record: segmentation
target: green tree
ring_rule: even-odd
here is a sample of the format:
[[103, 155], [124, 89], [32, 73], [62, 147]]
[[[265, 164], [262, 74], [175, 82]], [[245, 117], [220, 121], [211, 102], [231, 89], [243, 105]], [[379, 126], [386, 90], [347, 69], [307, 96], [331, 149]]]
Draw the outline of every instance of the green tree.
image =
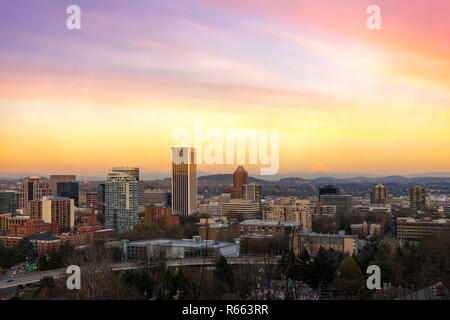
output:
[[12, 265], [12, 257], [13, 253], [12, 250], [6, 247], [1, 243], [0, 244], [0, 268], [7, 269], [11, 267]]
[[226, 286], [231, 291], [229, 292], [233, 292], [235, 287], [234, 280], [234, 276], [232, 268], [224, 256], [220, 256], [218, 260], [215, 265], [215, 268], [213, 272], [214, 277], [219, 281], [219, 285], [223, 290]]
[[159, 225], [153, 223], [147, 222], [143, 222], [145, 223], [140, 223], [135, 225], [134, 228], [133, 232], [132, 232], [134, 237], [139, 240], [150, 239], [158, 238], [163, 236], [164, 232]]
[[358, 263], [353, 256], [343, 259], [340, 265], [336, 272], [336, 287], [339, 289], [344, 290], [346, 296], [359, 295], [359, 299], [365, 296], [365, 279], [362, 271]]
[[167, 288], [167, 299], [192, 299], [193, 295], [193, 286], [191, 282], [186, 278], [184, 274], [180, 268], [174, 276], [170, 271], [171, 270], [166, 271], [165, 276], [165, 281]]
[[40, 255], [38, 261], [39, 271], [44, 271], [49, 270], [49, 265], [47, 259], [48, 258], [44, 255]]
[[149, 274], [145, 271], [143, 271], [140, 278], [138, 286], [139, 292], [143, 295], [148, 299], [151, 299], [153, 296], [153, 281]]
[[[25, 261], [25, 258], [28, 257], [31, 259], [33, 259], [37, 257], [37, 251], [35, 247], [30, 241], [28, 238], [22, 238], [19, 242], [14, 248], [15, 254], [18, 256], [22, 256], [23, 258], [22, 262], [23, 261]], [[18, 263], [22, 261], [16, 262]]]
[[321, 247], [318, 252], [314, 258], [312, 264], [311, 285], [315, 288], [325, 288], [329, 286], [334, 280], [335, 272], [339, 266], [344, 256], [342, 253], [331, 250], [333, 249], [327, 250]]
[[291, 251], [286, 254], [282, 256], [281, 260], [279, 262], [279, 267], [281, 274], [286, 276], [290, 279], [296, 280], [300, 280], [301, 276], [300, 275], [300, 270], [301, 263], [300, 259], [297, 259], [292, 251]]

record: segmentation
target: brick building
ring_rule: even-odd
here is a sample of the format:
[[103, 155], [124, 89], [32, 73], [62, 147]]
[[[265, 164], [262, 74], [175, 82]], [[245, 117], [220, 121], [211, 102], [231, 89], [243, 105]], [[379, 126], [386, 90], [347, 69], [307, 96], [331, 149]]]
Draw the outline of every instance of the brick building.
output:
[[224, 221], [209, 223], [208, 221], [203, 224], [199, 226], [199, 234], [203, 240], [207, 240], [222, 241], [231, 242], [235, 238], [239, 238], [239, 223], [236, 221], [224, 222]]
[[17, 237], [26, 237], [34, 234], [45, 233], [59, 233], [58, 223], [46, 223], [42, 220], [32, 219], [27, 221], [21, 225], [10, 225], [10, 236]]
[[0, 214], [0, 232], [8, 232], [10, 231], [10, 227], [14, 225], [22, 225], [31, 218], [28, 216], [14, 215], [9, 213], [7, 214]]
[[100, 230], [97, 230], [93, 232], [94, 241], [97, 240], [112, 241], [117, 239], [118, 237], [117, 231], [114, 229], [104, 229]]
[[68, 232], [74, 228], [74, 200], [69, 198], [63, 197], [43, 197], [42, 199], [30, 201], [30, 213], [31, 219], [37, 219], [42, 220], [47, 223], [57, 223], [60, 232]]
[[39, 255], [47, 255], [53, 251], [51, 250], [55, 250], [55, 251], [59, 250], [60, 245], [61, 243], [61, 239], [57, 237], [50, 233], [42, 233], [40, 234], [32, 235], [28, 237], [30, 241], [35, 247]]
[[400, 240], [411, 240], [416, 241], [439, 232], [450, 232], [450, 219], [434, 219], [427, 217], [417, 219], [405, 217], [398, 217], [397, 220], [397, 238]]
[[171, 207], [155, 205], [153, 206], [145, 208], [144, 222], [148, 222], [157, 224], [163, 228], [167, 228], [179, 225], [179, 219], [178, 215], [173, 215]]

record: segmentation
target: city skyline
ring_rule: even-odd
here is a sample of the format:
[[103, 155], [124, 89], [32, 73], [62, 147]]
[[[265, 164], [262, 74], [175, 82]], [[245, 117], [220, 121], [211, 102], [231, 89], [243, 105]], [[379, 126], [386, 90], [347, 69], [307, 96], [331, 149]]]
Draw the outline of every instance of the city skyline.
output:
[[[450, 73], [448, 32], [450, 23], [445, 14], [450, 11], [449, 1], [377, 1], [382, 13], [382, 30], [372, 31], [366, 28], [366, 9], [370, 1], [354, 1], [341, 6], [333, 1], [286, 1], [282, 7], [274, 3], [190, 0], [182, 3], [167, 1], [136, 1], [132, 6], [110, 1], [107, 6], [81, 0], [82, 29], [76, 31], [65, 28], [67, 2], [41, 1], [37, 4], [24, 1], [8, 1], [1, 7], [0, 36], [3, 44], [0, 56], [0, 167], [2, 172], [76, 173], [82, 175], [104, 175], [108, 168], [131, 163], [145, 172], [170, 172], [171, 133], [178, 128], [191, 129], [195, 120], [201, 120], [211, 128], [222, 130], [239, 128], [276, 129], [280, 131], [280, 175], [292, 172], [317, 173], [327, 176], [334, 173], [357, 172], [378, 175], [450, 172]], [[197, 170], [221, 173], [230, 172], [234, 166], [199, 166]], [[250, 174], [252, 167], [244, 163]]]

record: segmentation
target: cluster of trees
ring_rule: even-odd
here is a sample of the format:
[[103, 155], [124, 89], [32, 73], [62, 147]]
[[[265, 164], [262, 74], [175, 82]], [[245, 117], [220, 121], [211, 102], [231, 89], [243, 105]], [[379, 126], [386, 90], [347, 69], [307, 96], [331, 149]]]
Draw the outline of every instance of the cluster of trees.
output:
[[448, 288], [450, 287], [450, 234], [447, 232], [441, 232], [428, 237], [419, 242], [406, 242], [402, 245], [398, 245], [397, 242], [389, 242], [385, 241], [380, 243], [375, 242], [371, 243], [364, 248], [359, 256], [364, 271], [370, 265], [374, 264], [379, 266], [381, 270], [382, 283], [390, 283], [394, 286], [416, 290], [441, 282]]
[[278, 266], [281, 274], [290, 279], [297, 281], [302, 281], [320, 292], [324, 290], [335, 292], [337, 298], [345, 299], [350, 298], [365, 299], [370, 298], [373, 293], [366, 290], [366, 271], [369, 265], [378, 265], [381, 270], [381, 283], [389, 283], [395, 288], [405, 288], [416, 291], [441, 282], [445, 287], [450, 288], [450, 234], [444, 232], [435, 234], [417, 243], [407, 242], [400, 246], [396, 241], [372, 241], [367, 244], [358, 256], [350, 256], [331, 250], [320, 249], [315, 257], [310, 257], [306, 250], [298, 257], [291, 252], [283, 256]]
[[26, 238], [22, 238], [18, 244], [11, 248], [7, 248], [0, 242], [0, 268], [7, 269], [13, 266], [22, 262], [25, 262], [27, 258], [31, 261], [37, 257], [37, 252], [33, 244]]
[[336, 272], [343, 260], [349, 256], [339, 252], [337, 252], [332, 249], [327, 250], [321, 247], [314, 258], [311, 257], [305, 249], [302, 254], [296, 257], [292, 251], [282, 257], [278, 265], [280, 273], [286, 277], [295, 281], [301, 281], [306, 283], [314, 289], [319, 290], [328, 288], [334, 281]]
[[67, 266], [68, 258], [69, 260], [75, 250], [73, 245], [69, 242], [65, 242], [61, 244], [58, 251], [52, 250], [48, 256], [44, 255], [39, 256], [38, 261], [38, 265], [39, 271], [42, 271], [55, 269], [59, 269]]

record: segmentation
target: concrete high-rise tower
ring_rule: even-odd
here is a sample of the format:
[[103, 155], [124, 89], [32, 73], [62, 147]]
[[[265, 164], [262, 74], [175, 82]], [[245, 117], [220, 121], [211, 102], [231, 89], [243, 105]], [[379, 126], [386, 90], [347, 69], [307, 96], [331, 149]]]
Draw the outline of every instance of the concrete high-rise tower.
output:
[[120, 233], [126, 231], [132, 230], [137, 221], [138, 207], [138, 183], [136, 177], [123, 172], [113, 171], [108, 174], [106, 183], [105, 184], [105, 200], [106, 204], [105, 213], [105, 227], [115, 229]]
[[410, 209], [414, 211], [420, 210], [424, 210], [426, 207], [426, 189], [420, 186], [415, 186], [411, 188], [410, 189]]
[[377, 185], [371, 189], [370, 196], [370, 200], [371, 204], [386, 204], [388, 201], [388, 191], [387, 187], [381, 184]]
[[144, 181], [140, 180], [140, 177], [139, 168], [135, 167], [113, 167], [111, 172], [121, 172], [129, 175], [135, 178], [138, 183], [138, 205], [140, 206], [144, 206], [144, 192], [145, 190]]
[[23, 209], [23, 213], [26, 215], [28, 214], [30, 209], [29, 202], [33, 200], [38, 200], [45, 196], [52, 196], [52, 191], [50, 185], [47, 180], [41, 177], [37, 176], [31, 176], [25, 181], [23, 183], [20, 187], [19, 192], [19, 209]]
[[172, 194], [172, 210], [173, 214], [177, 214], [185, 216], [191, 215], [197, 212], [197, 178], [196, 153], [195, 148], [181, 147], [172, 148], [172, 180], [171, 184]]

